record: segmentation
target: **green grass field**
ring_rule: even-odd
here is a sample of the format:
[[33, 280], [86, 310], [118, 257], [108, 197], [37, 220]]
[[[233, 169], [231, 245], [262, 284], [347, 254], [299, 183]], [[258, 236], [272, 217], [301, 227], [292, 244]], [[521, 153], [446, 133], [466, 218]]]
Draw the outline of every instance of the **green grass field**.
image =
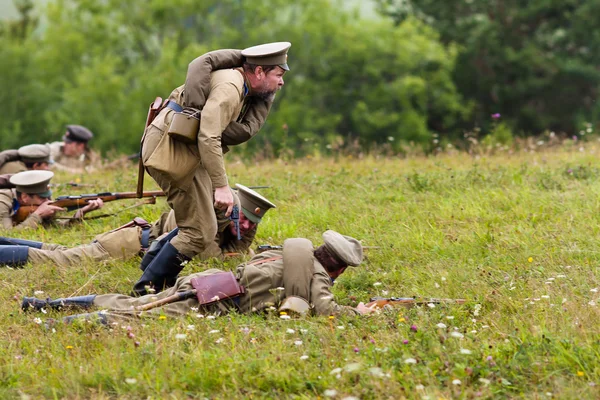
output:
[[[193, 313], [182, 319], [146, 319], [108, 328], [84, 322], [47, 329], [33, 319], [61, 318], [65, 313], [32, 314], [19, 311], [22, 296], [59, 297], [92, 293], [128, 292], [139, 275], [138, 260], [98, 264], [88, 263], [70, 269], [51, 266], [1, 269], [0, 398], [156, 398], [210, 398], [393, 399], [508, 398], [541, 399], [600, 398], [600, 366], [598, 247], [600, 220], [600, 171], [597, 161], [598, 146], [590, 142], [581, 146], [474, 157], [462, 154], [407, 158], [311, 158], [286, 162], [243, 163], [228, 155], [226, 161], [231, 184], [272, 185], [261, 192], [278, 205], [261, 223], [256, 244], [280, 244], [288, 237], [307, 237], [317, 244], [324, 229], [334, 229], [381, 248], [368, 250], [365, 264], [342, 275], [333, 289], [340, 304], [352, 305], [378, 295], [465, 298], [467, 304], [387, 310], [369, 317], [280, 319], [278, 315], [264, 316], [230, 315], [213, 319]], [[156, 205], [127, 210], [113, 217], [91, 221], [75, 228], [4, 234], [71, 245], [89, 242], [97, 234], [119, 226], [138, 214], [152, 221], [168, 208], [162, 199]], [[96, 185], [84, 191], [134, 191], [137, 167], [79, 177], [58, 174], [56, 182], [75, 179]], [[108, 211], [119, 211], [135, 201], [108, 203]], [[192, 261], [183, 272], [188, 273], [209, 267]], [[229, 259], [224, 268], [232, 268], [243, 259]], [[156, 188], [150, 177], [146, 177], [146, 190]], [[83, 192], [62, 188], [58, 194]]]

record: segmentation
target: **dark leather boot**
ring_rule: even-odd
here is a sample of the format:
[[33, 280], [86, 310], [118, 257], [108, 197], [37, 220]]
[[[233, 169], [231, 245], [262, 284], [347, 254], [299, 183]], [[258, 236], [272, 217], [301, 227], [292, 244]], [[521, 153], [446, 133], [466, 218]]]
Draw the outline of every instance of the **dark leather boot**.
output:
[[28, 255], [29, 247], [25, 246], [9, 245], [0, 246], [0, 265], [11, 266], [21, 266], [25, 264], [28, 259]]
[[43, 244], [43, 242], [14, 238], [2, 237], [0, 237], [0, 245], [14, 245], [30, 247], [41, 249]]
[[62, 298], [53, 300], [49, 298], [45, 300], [34, 298], [36, 297], [24, 297], [21, 308], [25, 311], [34, 310], [39, 311], [43, 308], [51, 308], [57, 310], [65, 308], [82, 308], [86, 309], [91, 307], [96, 296], [97, 295], [88, 295], [86, 296], [82, 296], [66, 298]]
[[140, 268], [143, 272], [147, 267], [160, 251], [164, 244], [168, 242], [176, 236], [178, 232], [178, 228], [175, 228], [162, 238], [160, 240], [156, 240], [152, 242], [148, 250], [144, 255], [141, 261]]
[[139, 280], [134, 286], [132, 296], [142, 296], [148, 294], [148, 288], [152, 288], [155, 290], [151, 293], [157, 293], [175, 284], [178, 275], [184, 266], [184, 262], [191, 260], [179, 252], [170, 242], [166, 242], [155, 257], [147, 267]]

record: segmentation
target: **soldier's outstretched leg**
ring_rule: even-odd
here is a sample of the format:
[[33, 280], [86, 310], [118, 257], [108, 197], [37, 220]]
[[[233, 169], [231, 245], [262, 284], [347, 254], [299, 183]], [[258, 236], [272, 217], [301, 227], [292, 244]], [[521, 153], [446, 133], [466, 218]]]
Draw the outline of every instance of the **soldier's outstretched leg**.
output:
[[0, 245], [4, 246], [7, 245], [14, 245], [30, 247], [41, 249], [43, 244], [43, 242], [28, 240], [15, 238], [1, 237], [0, 238]]
[[33, 297], [24, 297], [21, 307], [24, 311], [34, 310], [39, 311], [43, 308], [51, 308], [57, 310], [65, 308], [82, 308], [86, 309], [91, 307], [96, 296], [97, 295], [89, 295], [85, 296], [81, 296], [66, 298], [62, 298], [53, 300], [49, 298], [44, 300]]
[[164, 289], [174, 285], [178, 275], [184, 267], [185, 263], [191, 259], [178, 251], [170, 242], [166, 242], [154, 258], [146, 268], [138, 282], [134, 286], [132, 296], [140, 296], [148, 294], [148, 288], [154, 289], [154, 293], [158, 293]]
[[28, 257], [29, 247], [25, 246], [11, 245], [6, 246], [0, 246], [0, 265], [9, 266], [21, 266], [28, 262]]

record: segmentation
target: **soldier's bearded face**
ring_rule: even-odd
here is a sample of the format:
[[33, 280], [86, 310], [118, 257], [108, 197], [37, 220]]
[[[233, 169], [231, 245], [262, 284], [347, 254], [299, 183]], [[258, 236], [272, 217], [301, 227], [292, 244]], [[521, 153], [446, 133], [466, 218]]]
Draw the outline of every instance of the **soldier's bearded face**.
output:
[[262, 79], [259, 82], [256, 88], [253, 88], [255, 94], [263, 99], [267, 100], [274, 96], [275, 93], [283, 87], [284, 83], [283, 77], [286, 71], [279, 67], [275, 67], [275, 68], [267, 72], [261, 71], [259, 73]]

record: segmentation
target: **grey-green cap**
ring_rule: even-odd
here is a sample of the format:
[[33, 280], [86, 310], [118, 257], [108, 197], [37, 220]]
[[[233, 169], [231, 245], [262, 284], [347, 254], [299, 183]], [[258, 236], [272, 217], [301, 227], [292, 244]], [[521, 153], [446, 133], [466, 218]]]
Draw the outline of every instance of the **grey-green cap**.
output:
[[251, 221], [255, 223], [259, 223], [266, 212], [272, 208], [276, 208], [276, 206], [262, 195], [251, 189], [241, 184], [236, 184], [236, 188], [238, 189], [238, 196], [240, 200], [240, 203], [243, 214]]
[[87, 128], [83, 126], [79, 125], [67, 125], [65, 134], [62, 139], [67, 142], [77, 142], [86, 143], [94, 137], [93, 133]]
[[47, 144], [32, 144], [30, 145], [23, 146], [18, 149], [18, 153], [20, 158], [22, 162], [27, 163], [51, 163], [50, 156], [50, 146]]
[[287, 54], [288, 50], [291, 46], [291, 42], [274, 42], [255, 46], [244, 49], [241, 54], [246, 58], [246, 62], [252, 64], [262, 66], [278, 66], [287, 71], [289, 71], [289, 67], [287, 63]]
[[30, 171], [24, 171], [13, 175], [10, 179], [10, 183], [16, 186], [16, 191], [32, 195], [34, 194], [46, 198], [50, 198], [52, 193], [47, 186], [54, 175], [53, 171], [39, 170], [34, 170]]
[[350, 266], [356, 266], [360, 265], [363, 259], [363, 246], [357, 239], [344, 235], [332, 230], [328, 230], [322, 234], [325, 247], [329, 250], [341, 261]]

